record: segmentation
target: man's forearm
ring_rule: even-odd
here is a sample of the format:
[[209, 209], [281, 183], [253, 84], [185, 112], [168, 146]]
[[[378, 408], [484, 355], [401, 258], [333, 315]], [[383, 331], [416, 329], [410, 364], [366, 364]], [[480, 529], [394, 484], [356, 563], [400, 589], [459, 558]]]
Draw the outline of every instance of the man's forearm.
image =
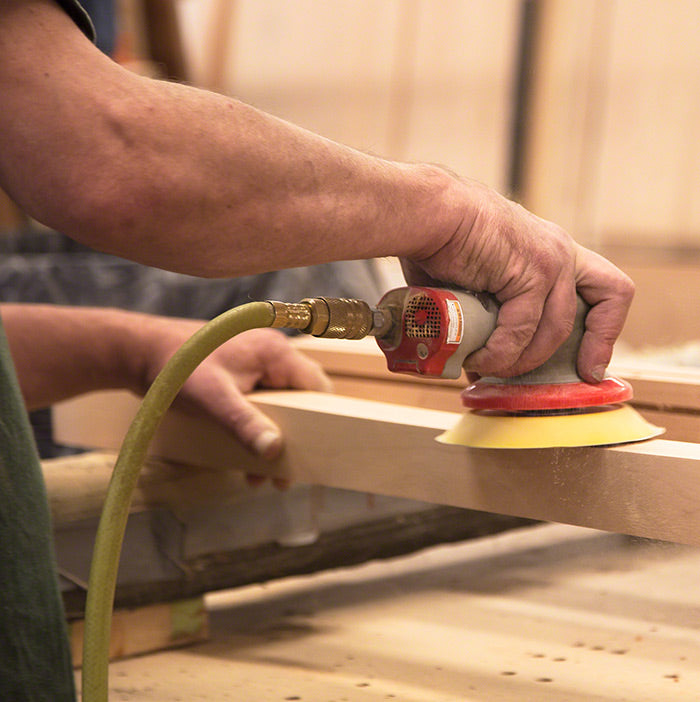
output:
[[230, 276], [336, 260], [392, 255], [404, 257], [409, 282], [447, 284], [495, 294], [501, 304], [497, 325], [486, 346], [467, 361], [472, 373], [509, 376], [527, 372], [543, 362], [563, 342], [574, 319], [577, 290], [590, 306], [578, 361], [579, 374], [589, 382], [598, 381], [608, 363], [633, 296], [633, 282], [610, 263], [575, 244], [568, 233], [483, 186], [429, 165], [406, 165], [378, 159], [328, 141], [230, 99], [188, 87], [149, 80], [130, 74], [99, 53], [51, 0], [0, 0], [0, 184], [38, 219], [93, 247], [160, 267], [205, 276]]
[[143, 350], [140, 345], [144, 325], [153, 323], [149, 316], [108, 309], [76, 308], [27, 304], [0, 304], [0, 311], [26, 405], [30, 409], [48, 406], [57, 401], [86, 392], [101, 389], [124, 387], [137, 391], [141, 388]]
[[23, 6], [0, 13], [0, 23], [14, 25], [0, 34], [0, 84], [7, 106], [0, 117], [0, 130], [15, 136], [0, 157], [0, 180], [26, 209], [39, 219], [93, 246], [153, 265], [207, 276], [226, 276], [328, 261], [390, 255], [432, 254], [460, 223], [448, 206], [451, 179], [436, 167], [396, 164], [341, 146], [223, 96], [184, 86], [141, 78], [125, 71], [98, 52], [52, 3], [5, 0], [5, 4]]

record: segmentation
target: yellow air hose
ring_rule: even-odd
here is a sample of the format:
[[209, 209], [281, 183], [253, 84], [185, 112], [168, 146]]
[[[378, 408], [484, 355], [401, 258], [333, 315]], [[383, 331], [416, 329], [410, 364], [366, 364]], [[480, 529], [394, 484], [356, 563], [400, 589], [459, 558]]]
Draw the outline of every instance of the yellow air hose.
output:
[[123, 442], [112, 476], [99, 523], [92, 557], [86, 605], [82, 671], [82, 702], [108, 702], [108, 668], [110, 633], [113, 604], [119, 560], [132, 494], [147, 453], [148, 446], [163, 416], [186, 380], [201, 362], [220, 345], [240, 333], [249, 329], [274, 326], [276, 309], [270, 302], [253, 302], [225, 312], [202, 327], [176, 352], [157, 377], [146, 394]]
[[376, 322], [389, 323], [362, 301], [333, 298], [311, 298], [298, 303], [266, 302], [252, 302], [227, 311], [206, 324], [178, 349], [156, 378], [147, 393], [124, 439], [107, 492], [95, 540], [90, 571], [86, 604], [82, 667], [82, 702], [107, 702], [109, 649], [112, 612], [121, 547], [133, 492], [150, 443], [162, 418], [184, 383], [202, 361], [218, 347], [239, 333], [255, 328], [272, 327], [294, 328], [313, 335], [334, 338], [359, 339], [376, 332]]

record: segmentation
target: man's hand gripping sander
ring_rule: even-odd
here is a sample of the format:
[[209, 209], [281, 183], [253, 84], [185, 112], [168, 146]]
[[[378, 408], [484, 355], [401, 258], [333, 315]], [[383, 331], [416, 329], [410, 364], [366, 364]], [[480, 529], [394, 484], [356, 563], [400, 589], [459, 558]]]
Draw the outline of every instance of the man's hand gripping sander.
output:
[[[594, 385], [583, 382], [576, 371], [576, 358], [585, 327], [587, 305], [579, 297], [575, 326], [570, 336], [547, 362], [526, 374], [509, 378], [482, 378], [462, 391], [462, 403], [468, 410], [457, 425], [438, 439], [444, 442], [487, 448], [540, 448], [544, 447], [606, 445], [642, 440], [660, 434], [662, 430], [649, 424], [629, 406], [621, 404], [632, 398], [632, 388], [627, 382], [611, 376]], [[443, 289], [410, 287], [391, 291], [379, 302], [378, 309], [388, 311], [392, 319], [391, 331], [377, 338], [390, 370], [446, 378], [459, 378], [465, 358], [484, 345], [496, 325], [498, 305], [490, 296]]]
[[[440, 441], [484, 448], [542, 448], [546, 447], [608, 445], [643, 440], [659, 435], [664, 430], [650, 424], [624, 402], [632, 398], [632, 388], [627, 382], [611, 376], [594, 385], [584, 382], [576, 372], [576, 358], [585, 327], [586, 303], [579, 298], [575, 326], [570, 336], [547, 362], [526, 374], [509, 378], [482, 378], [462, 391], [462, 401], [467, 411], [455, 427], [439, 437]], [[337, 333], [344, 338], [359, 338], [368, 334], [374, 335], [386, 357], [389, 371], [441, 378], [459, 379], [465, 357], [485, 345], [496, 324], [499, 306], [491, 296], [463, 291], [422, 287], [405, 287], [389, 291], [373, 310], [366, 309], [362, 317], [367, 320], [363, 329], [355, 334]], [[337, 336], [323, 325], [332, 326], [333, 310], [329, 309], [314, 329], [303, 330], [318, 336]], [[318, 310], [337, 301], [318, 298], [306, 302], [317, 305]]]

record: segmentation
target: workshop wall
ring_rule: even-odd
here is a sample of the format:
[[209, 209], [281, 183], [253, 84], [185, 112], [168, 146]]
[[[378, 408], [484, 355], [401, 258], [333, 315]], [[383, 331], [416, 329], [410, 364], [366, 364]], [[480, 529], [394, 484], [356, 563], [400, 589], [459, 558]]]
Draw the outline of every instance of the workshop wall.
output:
[[535, 21], [525, 29], [534, 55], [525, 72], [526, 106], [526, 137], [514, 146], [512, 129], [523, 3], [513, 0], [452, 0], [435, 3], [428, 0], [338, 0], [334, 2], [266, 0], [180, 0], [185, 45], [196, 82], [219, 89], [344, 143], [400, 159], [427, 159], [440, 162], [502, 190], [508, 190], [513, 153], [521, 152], [525, 163], [518, 195], [537, 213], [562, 224], [590, 247], [700, 248], [700, 64], [700, 4], [692, 0], [569, 0], [540, 0], [528, 4]]
[[266, 0], [180, 0], [185, 48], [196, 82], [230, 94], [342, 142], [399, 159], [436, 161], [517, 197], [537, 214], [560, 223], [584, 244], [608, 255], [638, 282], [638, 293], [624, 336], [631, 346], [676, 344], [700, 336], [700, 312], [696, 313], [700, 282], [700, 140], [700, 4], [692, 0], [596, 0], [470, 1], [389, 0], [385, 2], [338, 0], [334, 2]]
[[534, 53], [528, 76], [527, 126], [524, 147], [521, 199], [529, 209], [564, 226], [581, 242], [609, 257], [635, 280], [638, 290], [622, 337], [632, 348], [677, 346], [700, 337], [700, 165], [700, 4], [691, 0], [614, 0], [539, 0], [532, 30]]
[[528, 152], [524, 196], [525, 204], [543, 216], [558, 221], [591, 246], [648, 246], [658, 249], [678, 247], [700, 248], [700, 6], [693, 0], [676, 0], [671, 3], [660, 0], [571, 0], [565, 3], [548, 0], [539, 3], [536, 37], [536, 58], [532, 68]]
[[179, 6], [186, 31], [183, 38], [195, 81], [234, 96], [340, 142], [397, 159], [438, 161], [502, 190], [506, 183], [519, 9], [518, 0], [444, 0], [438, 4], [427, 0], [337, 0], [327, 3], [310, 0], [238, 0], [234, 2], [183, 0]]

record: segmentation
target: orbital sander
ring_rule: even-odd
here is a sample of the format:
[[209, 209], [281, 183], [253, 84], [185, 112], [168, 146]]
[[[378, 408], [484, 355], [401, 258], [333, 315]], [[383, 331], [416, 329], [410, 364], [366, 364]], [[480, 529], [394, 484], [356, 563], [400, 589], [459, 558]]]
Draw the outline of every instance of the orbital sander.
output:
[[[465, 389], [461, 396], [466, 412], [456, 426], [439, 437], [438, 441], [481, 448], [537, 448], [612, 445], [648, 439], [663, 433], [663, 429], [650, 424], [625, 402], [632, 398], [633, 392], [628, 382], [609, 375], [596, 385], [584, 382], [576, 371], [576, 359], [584, 330], [588, 305], [578, 296], [574, 328], [569, 337], [547, 362], [530, 372], [511, 378], [483, 377]], [[375, 311], [376, 327], [372, 332], [385, 355], [389, 371], [441, 378], [460, 378], [465, 357], [485, 345], [496, 324], [499, 307], [494, 298], [488, 295], [464, 291], [423, 287], [405, 287], [390, 291], [381, 299]]]

